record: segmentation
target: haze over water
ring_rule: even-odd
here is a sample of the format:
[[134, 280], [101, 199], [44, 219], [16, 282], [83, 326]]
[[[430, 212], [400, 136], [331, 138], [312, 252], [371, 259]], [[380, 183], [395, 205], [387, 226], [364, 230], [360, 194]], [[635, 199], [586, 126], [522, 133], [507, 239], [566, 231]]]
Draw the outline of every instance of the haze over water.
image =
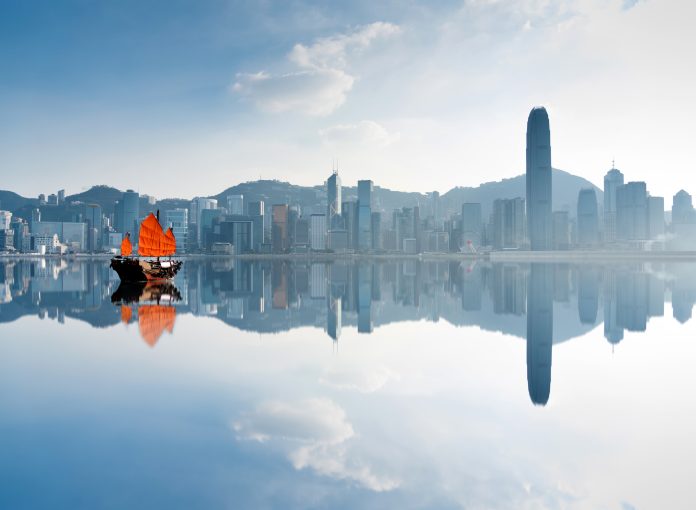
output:
[[214, 259], [186, 261], [173, 286], [122, 287], [104, 260], [67, 261], [34, 259], [0, 262], [0, 439], [0, 508], [529, 508], [614, 509], [690, 508], [696, 407], [691, 388], [696, 384], [693, 306], [696, 301], [696, 264], [660, 262], [595, 265], [401, 261], [316, 263]]

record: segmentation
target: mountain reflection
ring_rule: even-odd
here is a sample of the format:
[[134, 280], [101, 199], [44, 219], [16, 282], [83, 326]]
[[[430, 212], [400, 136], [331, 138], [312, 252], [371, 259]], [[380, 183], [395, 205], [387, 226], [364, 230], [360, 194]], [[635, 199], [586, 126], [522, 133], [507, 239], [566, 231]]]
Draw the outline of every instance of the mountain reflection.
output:
[[432, 262], [414, 260], [309, 262], [214, 259], [188, 260], [172, 285], [122, 285], [104, 260], [67, 261], [50, 259], [0, 261], [0, 323], [14, 321], [27, 314], [63, 322], [67, 316], [100, 328], [138, 321], [139, 334], [153, 347], [165, 331], [173, 332], [177, 315], [212, 316], [237, 329], [270, 334], [307, 326], [323, 329], [332, 341], [339, 341], [344, 328], [356, 328], [359, 334], [369, 334], [376, 328], [400, 321], [446, 321], [456, 326], [474, 326], [527, 339], [527, 374], [529, 395], [534, 404], [545, 405], [550, 397], [552, 356], [552, 345], [580, 336], [603, 322], [605, 338], [613, 348], [624, 338], [624, 331], [645, 331], [650, 317], [664, 316], [664, 303], [670, 301], [674, 318], [682, 324], [690, 319], [696, 298], [696, 263], [636, 263], [596, 265]]

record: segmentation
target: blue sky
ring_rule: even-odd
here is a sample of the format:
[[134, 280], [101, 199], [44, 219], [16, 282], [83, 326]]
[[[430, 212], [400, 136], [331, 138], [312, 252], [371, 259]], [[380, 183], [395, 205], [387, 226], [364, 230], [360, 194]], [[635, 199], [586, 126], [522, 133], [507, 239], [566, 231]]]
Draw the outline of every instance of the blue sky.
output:
[[482, 0], [425, 2], [121, 1], [117, 2], [0, 0], [0, 187], [31, 196], [65, 187], [70, 194], [97, 183], [132, 188], [160, 197], [214, 194], [235, 183], [258, 178], [277, 178], [301, 184], [322, 183], [336, 159], [345, 184], [371, 177], [377, 184], [403, 190], [447, 189], [520, 174], [524, 168], [524, 129], [529, 108], [540, 103], [548, 108], [551, 119], [554, 166], [582, 175], [599, 185], [613, 158], [629, 180], [646, 180], [652, 193], [669, 197], [682, 187], [696, 193], [696, 184], [683, 177], [695, 163], [696, 72], [690, 63], [696, 42], [690, 23], [696, 13], [691, 3], [677, 0], [587, 0], [554, 2], [545, 0]]

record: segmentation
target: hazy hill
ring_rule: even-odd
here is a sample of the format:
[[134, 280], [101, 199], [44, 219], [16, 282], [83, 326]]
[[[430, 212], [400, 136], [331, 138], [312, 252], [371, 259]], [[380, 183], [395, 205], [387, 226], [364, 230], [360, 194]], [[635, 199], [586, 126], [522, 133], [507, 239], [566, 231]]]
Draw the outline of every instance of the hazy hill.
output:
[[[442, 198], [445, 207], [452, 210], [459, 208], [463, 202], [481, 202], [484, 217], [488, 216], [492, 209], [492, 203], [497, 198], [506, 198], [525, 197], [526, 191], [526, 185], [525, 174], [500, 181], [484, 183], [475, 188], [467, 187], [457, 187], [444, 194]], [[553, 210], [568, 210], [574, 217], [576, 213], [578, 192], [583, 188], [595, 188], [600, 209], [603, 203], [603, 191], [595, 186], [588, 180], [558, 169], [553, 169]]]
[[[223, 207], [226, 203], [226, 197], [235, 194], [244, 194], [246, 204], [252, 201], [264, 200], [269, 214], [271, 206], [278, 203], [300, 204], [307, 213], [316, 210], [324, 211], [320, 204], [326, 204], [326, 194], [323, 184], [311, 187], [301, 186], [275, 180], [260, 180], [235, 185], [212, 197], [217, 199]], [[441, 206], [444, 213], [448, 214], [460, 211], [461, 205], [465, 201], [482, 203], [484, 218], [490, 214], [493, 201], [497, 198], [525, 197], [525, 175], [520, 175], [503, 181], [484, 183], [476, 187], [456, 187], [441, 196]], [[553, 210], [568, 209], [574, 216], [577, 205], [577, 198], [580, 188], [592, 187], [596, 190], [600, 208], [603, 201], [603, 192], [585, 179], [555, 168], [553, 175]], [[420, 205], [423, 210], [421, 215], [427, 215], [430, 207], [430, 197], [425, 193], [395, 191], [377, 186], [374, 190], [376, 208], [389, 213], [397, 208]], [[123, 192], [113, 187], [100, 185], [83, 192], [66, 197], [66, 203], [74, 202], [95, 203], [100, 204], [106, 214], [112, 213], [115, 201], [120, 199]], [[37, 205], [36, 199], [28, 199], [9, 191], [0, 191], [0, 207], [16, 212], [21, 210], [25, 214], [29, 207]], [[180, 207], [188, 207], [189, 200], [173, 198], [160, 199], [155, 205], [148, 204], [145, 198], [141, 200], [141, 212], [160, 209], [162, 215], [168, 210]], [[342, 192], [343, 201], [357, 199], [357, 189], [353, 186], [344, 186]]]
[[10, 191], [0, 190], [0, 210], [4, 210], [15, 211], [20, 209], [25, 206], [35, 204], [38, 202], [36, 199], [29, 199], [21, 196], [15, 193]]

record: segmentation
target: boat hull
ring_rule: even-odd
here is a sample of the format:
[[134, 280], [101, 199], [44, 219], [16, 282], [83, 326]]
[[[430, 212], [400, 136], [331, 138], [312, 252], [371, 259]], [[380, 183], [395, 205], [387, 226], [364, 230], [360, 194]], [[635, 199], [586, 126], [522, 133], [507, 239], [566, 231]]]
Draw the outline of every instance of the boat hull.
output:
[[114, 257], [111, 261], [110, 267], [118, 274], [122, 282], [141, 282], [170, 280], [178, 273], [183, 263], [182, 261], [166, 261], [146, 260], [134, 258]]

